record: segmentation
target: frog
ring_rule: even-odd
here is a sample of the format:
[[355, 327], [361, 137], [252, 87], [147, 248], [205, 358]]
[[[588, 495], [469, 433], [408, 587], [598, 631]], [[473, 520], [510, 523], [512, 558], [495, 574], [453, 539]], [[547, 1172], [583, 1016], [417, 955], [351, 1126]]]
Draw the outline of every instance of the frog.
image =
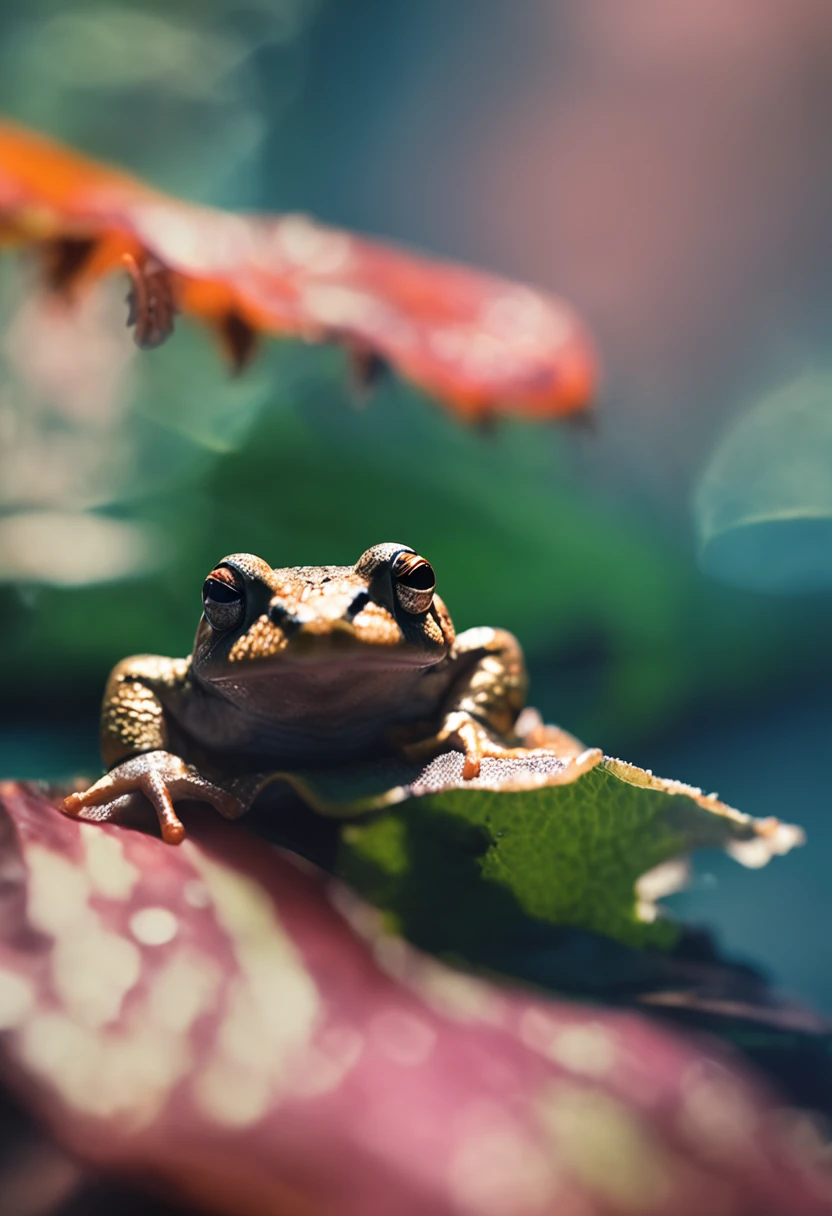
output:
[[227, 819], [243, 815], [266, 785], [288, 771], [334, 767], [391, 756], [418, 763], [450, 749], [463, 752], [462, 780], [477, 778], [484, 758], [529, 756], [515, 728], [526, 701], [528, 677], [520, 642], [504, 628], [472, 627], [458, 634], [437, 588], [432, 564], [407, 545], [389, 542], [371, 546], [353, 566], [274, 567], [248, 552], [226, 556], [211, 570], [202, 587], [202, 611], [191, 655], [184, 659], [145, 654], [122, 659], [107, 679], [100, 716], [100, 747], [106, 774], [85, 789], [68, 794], [62, 805], [67, 815], [103, 821], [117, 818], [129, 803], [151, 804], [164, 842], [177, 845], [186, 834], [174, 804], [183, 800], [206, 802]]

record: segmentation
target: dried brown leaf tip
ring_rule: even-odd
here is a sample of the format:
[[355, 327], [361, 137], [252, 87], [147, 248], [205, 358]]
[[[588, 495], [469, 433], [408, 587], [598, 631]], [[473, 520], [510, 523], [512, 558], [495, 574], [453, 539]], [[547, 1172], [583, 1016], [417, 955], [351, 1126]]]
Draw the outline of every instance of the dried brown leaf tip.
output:
[[439, 400], [460, 418], [474, 424], [507, 413], [538, 420], [586, 415], [595, 397], [598, 374], [593, 346], [580, 319], [566, 302], [547, 292], [451, 263], [427, 259], [396, 247], [323, 226], [304, 216], [242, 216], [193, 205], [168, 197], [138, 180], [13, 124], [0, 122], [0, 243], [48, 248], [47, 279], [54, 287], [81, 286], [125, 265], [132, 277], [131, 312], [139, 346], [154, 347], [169, 337], [176, 308], [208, 325], [238, 371], [253, 354], [257, 334], [291, 337], [313, 342], [335, 341], [347, 349], [356, 383], [366, 391], [386, 366]]
[[676, 1038], [641, 1016], [548, 999], [447, 968], [386, 933], [381, 917], [307, 865], [302, 868], [236, 826], [195, 812], [186, 842], [176, 851], [143, 833], [68, 820], [43, 790], [7, 783], [0, 790], [0, 862], [4, 875], [0, 929], [0, 1067], [15, 1091], [74, 1156], [103, 1170], [160, 1181], [170, 1196], [182, 1196], [224, 1216], [262, 1216], [266, 1213], [430, 1216], [636, 1216], [771, 1216], [832, 1214], [832, 1192], [817, 1131], [809, 1117], [790, 1110], [717, 1045]]
[[127, 252], [123, 257], [123, 264], [131, 279], [132, 285], [127, 297], [128, 310], [127, 325], [135, 327], [135, 341], [141, 349], [153, 349], [163, 344], [173, 332], [175, 314], [178, 310], [174, 298], [173, 282], [169, 271], [154, 258], [146, 256], [137, 258]]
[[95, 251], [95, 242], [88, 238], [75, 238], [67, 237], [45, 242], [40, 250], [42, 271], [48, 288], [58, 294], [70, 295], [82, 277]]

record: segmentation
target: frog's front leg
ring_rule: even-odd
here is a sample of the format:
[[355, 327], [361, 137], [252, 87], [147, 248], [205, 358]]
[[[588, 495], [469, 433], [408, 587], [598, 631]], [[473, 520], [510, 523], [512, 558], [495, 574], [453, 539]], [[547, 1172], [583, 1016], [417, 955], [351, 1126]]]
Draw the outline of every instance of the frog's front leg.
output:
[[525, 703], [528, 681], [522, 650], [514, 636], [505, 630], [479, 626], [466, 631], [456, 638], [450, 660], [459, 664], [462, 674], [452, 687], [445, 706], [443, 719], [438, 731], [415, 742], [400, 742], [399, 748], [407, 758], [415, 760], [431, 757], [448, 745], [464, 752], [463, 778], [469, 780], [479, 775], [482, 760], [487, 757], [502, 758], [527, 757], [532, 754], [540, 754], [540, 749], [530, 750], [519, 746], [513, 727]]
[[127, 809], [129, 795], [142, 794], [149, 801], [157, 814], [163, 839], [170, 844], [178, 844], [185, 836], [185, 829], [174, 808], [174, 802], [182, 800], [206, 801], [227, 818], [236, 818], [247, 809], [234, 795], [202, 777], [196, 769], [168, 751], [158, 750], [134, 756], [120, 764], [83, 792], [70, 794], [64, 799], [63, 808], [71, 817], [84, 817], [84, 812], [95, 808], [94, 813], [85, 816], [103, 823]]
[[206, 801], [226, 817], [235, 818], [247, 808], [235, 795], [206, 779], [171, 748], [171, 720], [166, 704], [188, 688], [189, 662], [157, 656], [137, 656], [120, 663], [111, 674], [105, 691], [101, 721], [101, 751], [105, 763], [115, 767], [85, 791], [68, 795], [62, 807], [72, 817], [85, 816], [104, 822], [122, 812], [133, 795], [144, 795], [156, 812], [165, 842], [180, 843], [185, 830], [174, 809], [174, 802], [186, 799]]

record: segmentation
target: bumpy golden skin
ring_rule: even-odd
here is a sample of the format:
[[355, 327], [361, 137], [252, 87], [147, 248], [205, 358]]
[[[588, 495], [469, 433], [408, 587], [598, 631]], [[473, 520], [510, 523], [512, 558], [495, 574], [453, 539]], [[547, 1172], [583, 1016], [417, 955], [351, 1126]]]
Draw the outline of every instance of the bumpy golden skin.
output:
[[173, 802], [187, 798], [207, 801], [228, 818], [241, 815], [274, 772], [287, 768], [324, 766], [393, 753], [420, 760], [451, 746], [465, 752], [464, 777], [477, 776], [482, 757], [510, 755], [517, 749], [513, 726], [525, 702], [527, 680], [521, 647], [509, 632], [489, 628], [473, 628], [457, 637], [443, 601], [435, 593], [432, 567], [406, 546], [385, 543], [368, 550], [354, 567], [309, 567], [274, 569], [254, 555], [233, 554], [212, 571], [204, 587], [204, 611], [189, 660], [144, 655], [125, 659], [111, 672], [105, 692], [101, 720], [101, 749], [109, 773], [84, 792], [70, 795], [65, 801], [66, 812], [105, 820], [141, 792], [155, 807], [165, 839], [175, 844], [185, 835]]

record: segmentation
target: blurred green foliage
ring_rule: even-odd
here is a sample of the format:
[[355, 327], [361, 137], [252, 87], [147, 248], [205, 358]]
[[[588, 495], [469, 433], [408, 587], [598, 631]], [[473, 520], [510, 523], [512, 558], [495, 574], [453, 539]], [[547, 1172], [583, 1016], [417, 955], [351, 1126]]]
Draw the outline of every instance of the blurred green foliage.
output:
[[430, 558], [457, 627], [498, 623], [517, 632], [541, 675], [532, 691], [546, 712], [593, 742], [639, 738], [707, 693], [749, 687], [800, 659], [801, 637], [790, 638], [788, 658], [779, 642], [785, 624], [781, 605], [707, 583], [661, 529], [603, 494], [582, 488], [571, 466], [578, 447], [592, 439], [510, 424], [491, 437], [470, 432], [400, 385], [387, 385], [364, 410], [350, 404], [342, 355], [288, 346], [270, 352], [247, 380], [227, 382], [217, 355], [185, 327], [166, 350], [146, 357], [151, 383], [142, 391], [137, 443], [138, 477], [131, 494], [109, 508], [121, 517], [140, 521], [149, 531], [158, 565], [131, 581], [64, 590], [44, 587], [29, 597], [5, 599], [15, 640], [5, 668], [12, 683], [101, 684], [111, 664], [128, 652], [187, 653], [199, 615], [201, 582], [214, 563], [228, 552], [253, 551], [275, 565], [353, 562], [370, 544], [389, 539], [408, 543]]

